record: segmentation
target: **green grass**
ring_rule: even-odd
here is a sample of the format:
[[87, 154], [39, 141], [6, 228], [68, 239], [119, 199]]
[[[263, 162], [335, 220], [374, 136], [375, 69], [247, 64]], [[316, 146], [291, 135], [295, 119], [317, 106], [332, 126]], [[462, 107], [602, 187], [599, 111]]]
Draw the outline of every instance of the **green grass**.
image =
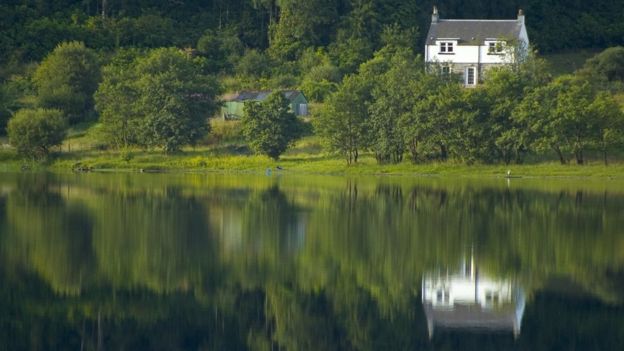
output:
[[225, 155], [215, 154], [211, 149], [197, 149], [174, 155], [165, 155], [159, 152], [133, 151], [130, 158], [119, 152], [92, 152], [64, 153], [45, 166], [58, 170], [70, 170], [78, 167], [94, 170], [169, 171], [230, 172], [240, 172], [263, 173], [270, 169], [275, 172], [278, 166], [282, 168], [281, 173], [323, 174], [342, 175], [430, 175], [482, 177], [503, 177], [509, 169], [513, 176], [538, 177], [624, 177], [624, 163], [620, 162], [607, 166], [597, 161], [584, 165], [563, 165], [553, 162], [523, 165], [469, 165], [449, 162], [441, 163], [411, 164], [408, 160], [399, 164], [379, 165], [371, 156], [363, 157], [358, 164], [348, 166], [343, 159], [324, 154], [305, 154], [285, 155], [278, 162], [263, 156], [249, 155]]

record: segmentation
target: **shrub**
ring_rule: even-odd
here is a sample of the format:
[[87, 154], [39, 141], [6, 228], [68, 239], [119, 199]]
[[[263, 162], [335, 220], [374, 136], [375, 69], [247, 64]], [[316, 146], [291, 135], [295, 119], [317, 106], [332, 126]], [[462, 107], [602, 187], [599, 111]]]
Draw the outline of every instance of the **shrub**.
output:
[[17, 112], [9, 122], [7, 130], [10, 144], [15, 147], [18, 153], [23, 156], [38, 159], [46, 158], [51, 147], [60, 145], [64, 139], [65, 133], [65, 119], [61, 111], [52, 109], [22, 109]]

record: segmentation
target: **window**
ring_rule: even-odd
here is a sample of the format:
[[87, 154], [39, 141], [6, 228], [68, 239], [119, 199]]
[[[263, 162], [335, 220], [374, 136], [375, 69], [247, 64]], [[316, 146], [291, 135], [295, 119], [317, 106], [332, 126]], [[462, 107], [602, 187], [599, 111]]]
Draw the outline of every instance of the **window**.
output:
[[503, 43], [499, 42], [489, 42], [488, 45], [488, 54], [499, 54], [503, 53]]
[[454, 53], [453, 42], [440, 42], [440, 53], [443, 54], [450, 54]]
[[438, 289], [436, 294], [437, 302], [448, 303], [450, 299], [450, 293], [448, 289], [442, 290], [443, 289]]
[[476, 85], [476, 69], [473, 67], [468, 67], [466, 70], [466, 77], [465, 81], [466, 85]]
[[486, 291], [485, 297], [487, 306], [488, 305], [495, 305], [499, 304], [500, 300], [500, 296], [498, 292]]
[[441, 72], [443, 76], [447, 76], [450, 75], [451, 71], [449, 66], [444, 66], [441, 68]]

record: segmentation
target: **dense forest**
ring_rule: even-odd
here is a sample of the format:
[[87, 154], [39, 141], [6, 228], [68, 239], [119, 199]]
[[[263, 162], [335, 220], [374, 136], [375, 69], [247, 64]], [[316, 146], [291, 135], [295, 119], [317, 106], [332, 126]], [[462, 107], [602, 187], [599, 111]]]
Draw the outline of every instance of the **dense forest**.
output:
[[[357, 162], [360, 154], [373, 155], [378, 163], [400, 163], [408, 153], [413, 162], [454, 159], [469, 163], [523, 162], [528, 154], [550, 154], [562, 163], [586, 163], [588, 151], [608, 164], [610, 155], [619, 153], [624, 142], [624, 118], [620, 106], [624, 83], [624, 49], [616, 47], [624, 42], [624, 4], [620, 1], [493, 1], [314, 0], [299, 2], [291, 0], [135, 1], [116, 0], [6, 1], [0, 5], [0, 134], [8, 133], [10, 143], [21, 156], [42, 159], [64, 142], [68, 128], [82, 126], [101, 149], [152, 148], [174, 153], [189, 145], [204, 144], [212, 126], [205, 121], [219, 110], [221, 93], [244, 89], [301, 89], [314, 105], [311, 112], [318, 122], [313, 126], [298, 123], [279, 98], [248, 110], [240, 136], [252, 151], [277, 159], [296, 139], [314, 132], [330, 152], [342, 155], [349, 164]], [[548, 53], [582, 49], [608, 49], [572, 75], [555, 79], [539, 56], [488, 75], [483, 89], [462, 90], [457, 79], [442, 79], [419, 57], [435, 3], [444, 18], [515, 18], [520, 7], [525, 10], [533, 52]], [[281, 126], [279, 134], [271, 130], [271, 126]]]
[[84, 41], [90, 48], [109, 49], [121, 47], [158, 47], [165, 46], [194, 47], [200, 37], [208, 31], [233, 32], [246, 48], [283, 50], [285, 54], [296, 54], [297, 50], [308, 47], [352, 47], [356, 40], [362, 39], [374, 49], [380, 44], [383, 27], [391, 24], [417, 29], [414, 39], [419, 44], [428, 28], [432, 6], [437, 3], [443, 18], [515, 18], [519, 7], [527, 12], [527, 27], [534, 44], [542, 52], [593, 47], [602, 48], [622, 43], [624, 35], [624, 4], [618, 0], [574, 1], [552, 0], [515, 0], [502, 2], [493, 0], [460, 1], [456, 0], [431, 1], [371, 0], [315, 0], [305, 1], [283, 0], [186, 0], [182, 1], [72, 0], [49, 1], [35, 0], [4, 0], [0, 6], [0, 63], [40, 60], [60, 42], [73, 40]]

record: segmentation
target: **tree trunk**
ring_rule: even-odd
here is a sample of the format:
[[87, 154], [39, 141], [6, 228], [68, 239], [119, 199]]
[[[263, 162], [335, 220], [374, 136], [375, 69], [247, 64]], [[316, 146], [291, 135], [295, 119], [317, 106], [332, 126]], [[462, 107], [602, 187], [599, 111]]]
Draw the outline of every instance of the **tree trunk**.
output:
[[556, 153], [557, 153], [561, 163], [563, 165], [567, 164], [567, 162], [562, 153], [559, 147], [557, 146], [555, 146], [554, 149]]
[[107, 4], [107, 0], [102, 0], [102, 18], [106, 18]]
[[575, 151], [576, 160], [578, 165], [582, 165], [584, 162], [583, 155], [583, 151], [582, 149]]
[[417, 148], [418, 144], [417, 140], [413, 139], [410, 142], [409, 147], [412, 160], [413, 163], [417, 163], [418, 159], [418, 153]]
[[447, 160], [448, 156], [448, 151], [445, 145], [446, 144], [441, 143], [439, 144], [440, 148], [440, 156], [441, 160]]
[[604, 165], [607, 166], [608, 166], [608, 165], [607, 149], [603, 147], [603, 155]]

